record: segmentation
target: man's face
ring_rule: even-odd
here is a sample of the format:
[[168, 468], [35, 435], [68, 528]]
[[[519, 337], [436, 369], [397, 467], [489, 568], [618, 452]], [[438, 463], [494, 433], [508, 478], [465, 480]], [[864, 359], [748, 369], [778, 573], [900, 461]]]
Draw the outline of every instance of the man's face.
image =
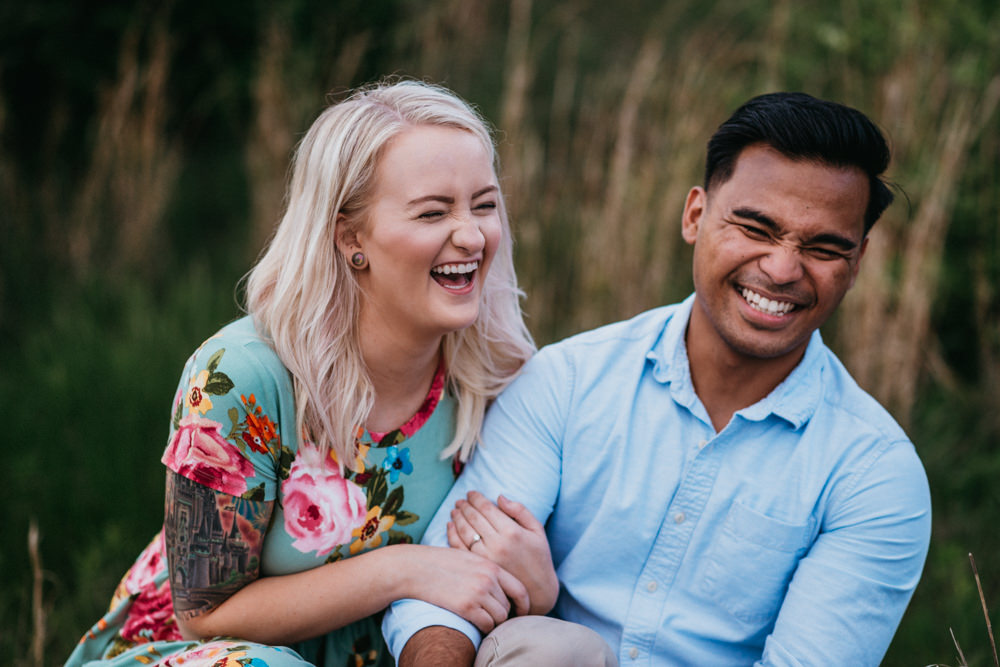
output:
[[865, 247], [863, 220], [869, 194], [868, 179], [862, 170], [789, 159], [766, 145], [758, 144], [745, 148], [737, 159], [732, 177], [708, 193], [698, 186], [689, 193], [684, 211], [682, 233], [685, 240], [694, 246], [693, 271], [696, 299], [688, 334], [706, 342], [716, 355], [737, 362], [741, 359], [782, 359], [799, 361], [812, 332], [825, 322], [854, 282]]

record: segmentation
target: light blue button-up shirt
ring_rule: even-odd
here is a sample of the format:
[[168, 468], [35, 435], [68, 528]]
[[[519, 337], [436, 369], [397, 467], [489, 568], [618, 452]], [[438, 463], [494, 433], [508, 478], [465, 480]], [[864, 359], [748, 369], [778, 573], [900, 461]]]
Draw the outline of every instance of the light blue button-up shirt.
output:
[[[553, 615], [595, 628], [615, 650], [622, 665], [878, 665], [919, 579], [930, 538], [930, 498], [924, 469], [906, 435], [878, 403], [859, 388], [815, 331], [800, 364], [768, 397], [736, 413], [718, 434], [693, 387], [683, 338], [694, 297], [681, 304], [652, 310], [630, 320], [585, 333], [541, 350], [491, 408], [484, 427], [483, 443], [424, 534], [424, 543], [445, 545], [449, 509], [472, 488], [494, 498], [501, 493], [526, 505], [545, 525], [561, 587]], [[417, 600], [394, 603], [382, 625], [391, 650], [397, 656], [413, 633], [432, 624], [460, 629], [478, 644], [481, 634], [470, 624], [448, 612]]]

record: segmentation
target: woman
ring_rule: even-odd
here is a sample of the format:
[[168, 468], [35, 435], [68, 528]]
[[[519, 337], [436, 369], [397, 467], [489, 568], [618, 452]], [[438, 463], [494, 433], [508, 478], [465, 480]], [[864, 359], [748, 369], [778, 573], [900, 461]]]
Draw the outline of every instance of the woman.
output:
[[[557, 586], [542, 528], [525, 512], [518, 514], [518, 561], [497, 565], [467, 550], [425, 547], [415, 544], [476, 442], [486, 405], [510, 381], [534, 350], [519, 309], [508, 224], [497, 179], [493, 143], [484, 122], [469, 106], [444, 89], [406, 80], [363, 89], [322, 113], [297, 149], [286, 212], [269, 247], [247, 278], [247, 316], [225, 327], [196, 351], [185, 367], [175, 400], [169, 441], [162, 460], [168, 466], [164, 527], [118, 586], [108, 614], [83, 637], [68, 665], [97, 660], [119, 664], [392, 664], [378, 631], [378, 614], [394, 599], [416, 597], [455, 611], [486, 632], [512, 613], [544, 613], [553, 605]], [[550, 563], [543, 587], [509, 574], [538, 569], [538, 562]]]

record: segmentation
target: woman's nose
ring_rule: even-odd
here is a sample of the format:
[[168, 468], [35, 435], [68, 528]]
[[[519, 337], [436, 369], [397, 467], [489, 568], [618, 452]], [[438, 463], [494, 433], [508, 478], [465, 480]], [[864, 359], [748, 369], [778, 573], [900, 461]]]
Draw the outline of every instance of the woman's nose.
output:
[[476, 217], [469, 213], [457, 219], [452, 233], [451, 240], [456, 246], [465, 250], [471, 253], [479, 252], [485, 245], [485, 236]]

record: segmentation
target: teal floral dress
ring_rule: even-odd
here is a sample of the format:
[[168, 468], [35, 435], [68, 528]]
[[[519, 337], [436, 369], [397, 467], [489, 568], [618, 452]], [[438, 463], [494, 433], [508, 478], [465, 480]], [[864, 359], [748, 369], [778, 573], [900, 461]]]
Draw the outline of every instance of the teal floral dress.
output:
[[[444, 389], [444, 369], [439, 369], [421, 409], [400, 428], [384, 434], [359, 430], [357, 459], [338, 463], [334, 454], [323, 456], [317, 447], [296, 433], [292, 379], [272, 349], [257, 335], [250, 317], [233, 322], [203, 344], [187, 362], [174, 402], [169, 439], [162, 461], [167, 467], [187, 479], [246, 501], [275, 501], [269, 526], [251, 526], [241, 514], [197, 506], [204, 494], [178, 498], [170, 510], [198, 524], [199, 544], [212, 544], [212, 549], [179, 550], [174, 582], [201, 587], [211, 571], [214, 582], [241, 566], [246, 572], [250, 541], [262, 539], [260, 577], [300, 572], [390, 544], [417, 542], [458, 473], [458, 463], [440, 459], [440, 451], [454, 437], [454, 400]], [[83, 636], [66, 665], [176, 665], [220, 667], [311, 664], [356, 667], [393, 664], [381, 636], [378, 617], [369, 617], [327, 635], [286, 647], [271, 647], [227, 637], [199, 642], [182, 640], [173, 611], [163, 532], [158, 533], [121, 580], [105, 616]]]

